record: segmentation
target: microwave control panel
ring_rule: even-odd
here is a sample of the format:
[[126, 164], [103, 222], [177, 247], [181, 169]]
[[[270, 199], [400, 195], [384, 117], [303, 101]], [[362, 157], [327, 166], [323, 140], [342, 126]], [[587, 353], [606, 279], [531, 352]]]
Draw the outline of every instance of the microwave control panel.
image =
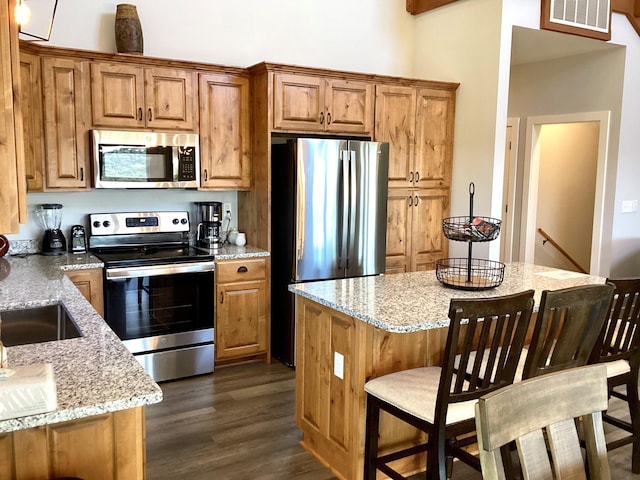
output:
[[180, 147], [179, 151], [178, 174], [178, 181], [191, 181], [196, 180], [196, 156], [195, 147]]

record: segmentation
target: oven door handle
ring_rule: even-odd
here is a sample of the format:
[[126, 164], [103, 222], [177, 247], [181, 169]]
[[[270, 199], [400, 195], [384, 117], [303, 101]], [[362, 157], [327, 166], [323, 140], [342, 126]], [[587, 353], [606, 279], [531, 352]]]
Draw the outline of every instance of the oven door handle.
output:
[[156, 265], [135, 267], [107, 268], [105, 271], [105, 276], [107, 280], [120, 278], [121, 279], [146, 277], [186, 273], [214, 272], [214, 261], [209, 262], [203, 262], [185, 263], [162, 265]]

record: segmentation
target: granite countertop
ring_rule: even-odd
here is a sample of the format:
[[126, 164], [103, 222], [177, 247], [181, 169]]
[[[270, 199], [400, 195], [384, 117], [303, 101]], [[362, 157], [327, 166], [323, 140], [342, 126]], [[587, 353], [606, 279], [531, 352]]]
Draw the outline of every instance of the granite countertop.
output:
[[64, 340], [17, 346], [7, 348], [9, 367], [39, 363], [52, 363], [57, 390], [58, 408], [52, 412], [0, 421], [0, 433], [7, 432], [156, 403], [162, 401], [162, 391], [68, 278], [62, 272], [66, 269], [102, 268], [102, 263], [91, 254], [73, 255], [69, 254], [57, 256], [30, 255], [25, 257], [12, 256], [0, 258], [0, 310], [20, 309], [63, 302], [84, 337]]
[[426, 271], [303, 283], [289, 285], [289, 291], [309, 299], [390, 332], [410, 332], [449, 326], [448, 313], [450, 299], [457, 298], [491, 297], [511, 294], [530, 289], [535, 289], [535, 302], [537, 307], [542, 290], [551, 290], [581, 285], [605, 283], [605, 278], [523, 263], [506, 264], [503, 284], [493, 289], [477, 291], [461, 290], [445, 287], [436, 278], [435, 271]]

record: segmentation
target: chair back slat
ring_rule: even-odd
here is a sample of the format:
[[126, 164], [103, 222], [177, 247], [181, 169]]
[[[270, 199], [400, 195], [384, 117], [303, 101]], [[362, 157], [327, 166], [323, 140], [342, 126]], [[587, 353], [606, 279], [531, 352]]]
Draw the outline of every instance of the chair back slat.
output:
[[529, 378], [543, 374], [584, 365], [588, 362], [608, 316], [614, 288], [610, 283], [599, 285], [588, 285], [550, 291], [543, 291], [524, 368], [523, 378]]
[[[499, 297], [451, 300], [449, 314], [450, 320], [436, 407], [436, 422], [444, 422], [448, 404], [476, 399], [488, 392], [513, 382], [515, 374], [533, 309], [533, 289], [517, 294]], [[466, 375], [456, 375], [456, 372], [466, 372]]]
[[640, 350], [640, 278], [634, 279], [608, 279], [607, 281], [615, 286], [615, 290], [608, 319], [596, 348], [593, 361], [612, 361], [622, 359], [627, 359]]

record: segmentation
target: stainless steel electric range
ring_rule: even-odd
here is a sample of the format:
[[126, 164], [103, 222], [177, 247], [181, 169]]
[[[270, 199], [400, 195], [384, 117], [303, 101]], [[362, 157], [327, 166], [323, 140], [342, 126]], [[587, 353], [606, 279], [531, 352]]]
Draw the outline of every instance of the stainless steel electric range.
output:
[[155, 381], [161, 381], [214, 372], [214, 259], [211, 254], [190, 246], [187, 238], [190, 227], [188, 211], [155, 212], [103, 213], [90, 215], [89, 250], [104, 263], [104, 288], [105, 320]]

